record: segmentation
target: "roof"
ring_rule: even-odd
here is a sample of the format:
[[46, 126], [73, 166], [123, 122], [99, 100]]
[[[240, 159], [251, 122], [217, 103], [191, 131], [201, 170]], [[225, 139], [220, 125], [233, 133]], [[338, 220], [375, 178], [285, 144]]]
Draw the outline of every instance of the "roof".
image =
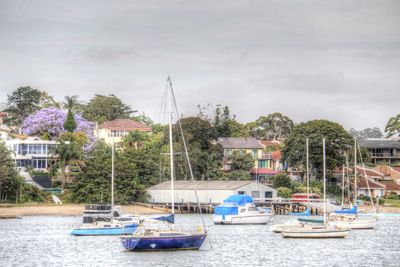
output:
[[281, 159], [282, 158], [282, 154], [280, 150], [279, 150], [272, 152], [272, 159], [276, 161]]
[[151, 128], [147, 125], [143, 123], [135, 121], [131, 119], [118, 119], [111, 121], [107, 121], [98, 126], [101, 129], [115, 130], [132, 131], [136, 130], [139, 131], [143, 131], [150, 132]]
[[217, 141], [217, 143], [221, 145], [224, 149], [264, 149], [264, 147], [260, 142], [260, 141], [256, 139], [251, 137], [247, 138], [235, 137], [219, 137]]
[[268, 168], [252, 168], [250, 172], [252, 174], [264, 174], [275, 175], [281, 173], [281, 171], [266, 169]]
[[[196, 190], [233, 190], [255, 182], [256, 181], [250, 180], [239, 180], [235, 181], [196, 181]], [[193, 190], [193, 182], [190, 180], [182, 181], [184, 180], [174, 181], [174, 190]], [[171, 181], [166, 181], [159, 184], [152, 186], [146, 190], [170, 190], [171, 186]]]
[[13, 130], [11, 128], [6, 125], [0, 125], [0, 131], [10, 132]]
[[369, 177], [384, 177], [384, 175], [383, 173], [379, 171], [374, 169], [364, 168], [360, 166], [357, 166], [357, 172], [363, 176], [366, 174]]
[[261, 144], [265, 146], [266, 148], [271, 147], [279, 147], [281, 144], [281, 142], [277, 140], [260, 140]]
[[384, 181], [380, 182], [380, 183], [386, 186], [386, 190], [391, 191], [400, 191], [400, 185], [395, 183], [391, 181]]
[[[375, 182], [375, 181], [369, 178], [368, 179], [368, 183], [370, 188], [373, 189], [385, 189], [385, 185], [384, 184], [379, 182]], [[361, 189], [366, 189], [368, 188], [366, 179], [362, 178], [357, 180], [357, 187]]]
[[6, 117], [8, 115], [6, 113], [2, 112], [0, 112], [0, 117]]
[[360, 147], [371, 148], [400, 148], [400, 139], [394, 139], [376, 138], [368, 138], [370, 139], [360, 140], [359, 145], [360, 143]]

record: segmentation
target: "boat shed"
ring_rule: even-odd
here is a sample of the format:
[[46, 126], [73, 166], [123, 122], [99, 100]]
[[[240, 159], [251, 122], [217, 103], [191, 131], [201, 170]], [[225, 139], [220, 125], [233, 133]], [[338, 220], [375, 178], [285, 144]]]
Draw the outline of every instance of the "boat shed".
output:
[[[245, 181], [196, 181], [196, 186], [200, 203], [209, 203], [218, 204], [230, 196], [236, 194], [246, 194], [254, 198], [276, 198], [277, 194], [276, 190], [268, 186], [252, 180], [247, 180]], [[174, 182], [174, 197], [176, 203], [197, 203], [192, 181], [187, 181], [179, 180]], [[148, 188], [147, 191], [150, 197], [149, 201], [153, 203], [171, 203], [171, 181], [166, 181]]]

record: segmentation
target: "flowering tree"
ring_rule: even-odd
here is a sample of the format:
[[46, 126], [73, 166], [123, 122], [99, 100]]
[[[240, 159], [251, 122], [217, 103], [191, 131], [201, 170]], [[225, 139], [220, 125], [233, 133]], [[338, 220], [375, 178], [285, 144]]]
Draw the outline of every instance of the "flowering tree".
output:
[[[41, 136], [46, 135], [52, 139], [56, 139], [62, 134], [66, 132], [64, 125], [67, 118], [67, 114], [63, 111], [59, 109], [55, 108], [45, 108], [29, 116], [23, 121], [22, 126], [22, 133], [29, 135], [37, 135]], [[84, 119], [78, 115], [73, 115], [76, 123], [76, 128], [73, 132], [81, 132], [85, 134], [88, 138], [88, 142], [85, 146], [85, 150], [88, 150], [92, 147], [95, 140], [94, 133], [94, 124]]]

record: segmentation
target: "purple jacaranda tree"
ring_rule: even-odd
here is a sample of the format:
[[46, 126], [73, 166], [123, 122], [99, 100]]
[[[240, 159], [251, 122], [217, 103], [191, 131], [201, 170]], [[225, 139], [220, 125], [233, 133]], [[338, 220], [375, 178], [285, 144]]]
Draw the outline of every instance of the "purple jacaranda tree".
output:
[[[56, 139], [62, 134], [66, 132], [64, 128], [64, 124], [67, 117], [67, 113], [59, 109], [55, 108], [45, 108], [25, 118], [21, 126], [23, 134], [41, 136], [46, 135], [52, 139]], [[95, 141], [94, 132], [94, 123], [88, 121], [78, 115], [73, 115], [77, 126], [74, 132], [81, 132], [85, 134], [89, 139], [88, 143], [84, 146], [85, 151], [91, 150]]]

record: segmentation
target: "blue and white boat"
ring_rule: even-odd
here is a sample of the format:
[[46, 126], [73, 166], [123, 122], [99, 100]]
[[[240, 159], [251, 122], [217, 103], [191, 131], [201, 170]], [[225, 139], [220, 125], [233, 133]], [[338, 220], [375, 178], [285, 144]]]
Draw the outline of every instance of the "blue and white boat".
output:
[[270, 221], [271, 213], [264, 209], [258, 209], [255, 205], [253, 199], [247, 195], [240, 194], [238, 195], [233, 195], [224, 200], [223, 204], [216, 206], [214, 210], [213, 220], [214, 224], [266, 224]]
[[[163, 224], [157, 223], [155, 227], [145, 227], [146, 221], [154, 222], [154, 220], [148, 219], [141, 220], [137, 232], [130, 236], [120, 236], [121, 242], [125, 249], [131, 251], [148, 251], [181, 250], [196, 250], [200, 248], [207, 236], [206, 225], [202, 216], [203, 229], [199, 228], [197, 232], [184, 232], [176, 229], [170, 224]], [[170, 163], [171, 185], [171, 200], [172, 214], [174, 214], [174, 164], [172, 134], [172, 102], [174, 102], [175, 114], [180, 114], [178, 111], [174, 95], [170, 78], [168, 76], [166, 90], [166, 99], [168, 99], [169, 134], [169, 149]], [[193, 182], [195, 194], [197, 199], [197, 203], [199, 204], [194, 178], [189, 158], [189, 154], [187, 148], [180, 120], [176, 121], [181, 132], [182, 140], [183, 146], [184, 144], [185, 155], [190, 172], [191, 178]], [[159, 227], [163, 225], [167, 226], [163, 230]], [[199, 209], [201, 213], [200, 206]]]

